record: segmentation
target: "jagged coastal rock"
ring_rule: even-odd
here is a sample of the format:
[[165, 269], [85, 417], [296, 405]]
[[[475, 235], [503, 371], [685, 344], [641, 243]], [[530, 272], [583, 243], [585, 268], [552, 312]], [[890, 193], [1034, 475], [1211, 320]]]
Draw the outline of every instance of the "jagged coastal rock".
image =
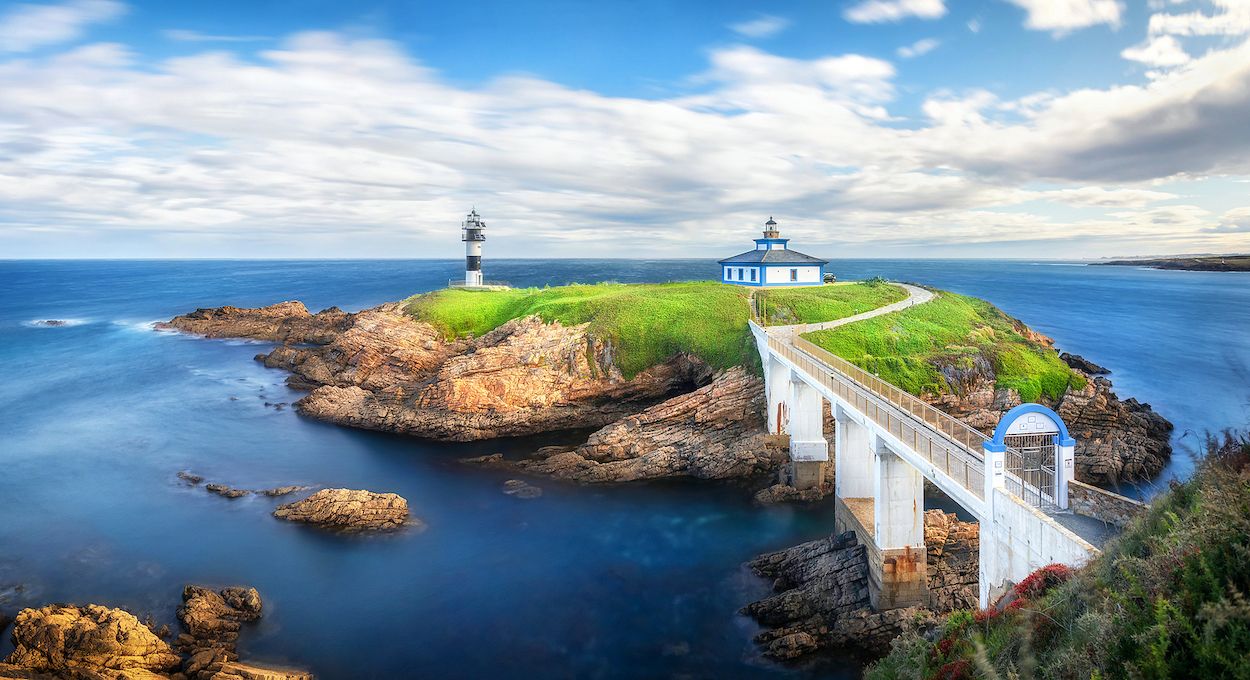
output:
[[757, 557], [747, 565], [758, 575], [773, 579], [774, 595], [748, 605], [741, 610], [767, 628], [755, 638], [768, 656], [780, 659], [792, 659], [820, 650], [846, 646], [877, 652], [908, 626], [935, 619], [933, 614], [976, 605], [977, 600], [979, 535], [977, 524], [959, 521], [954, 515], [931, 509], [925, 513], [925, 539], [927, 548], [930, 607], [914, 607], [875, 612], [871, 606], [868, 582], [869, 574], [865, 546], [858, 544], [852, 532], [835, 535]]
[[172, 646], [127, 611], [95, 605], [53, 605], [23, 610], [17, 617], [12, 636], [15, 649], [0, 665], [0, 679], [67, 680], [312, 680], [314, 676], [306, 671], [238, 661], [236, 646], [242, 623], [259, 619], [262, 608], [260, 595], [254, 588], [234, 587], [218, 590], [188, 584], [183, 591], [183, 604], [176, 613], [185, 630]]
[[784, 450], [766, 446], [762, 381], [739, 366], [719, 374], [708, 384], [691, 392], [674, 397], [633, 415], [627, 416], [593, 433], [583, 445], [567, 450], [547, 450], [545, 456], [516, 462], [514, 466], [523, 470], [583, 482], [617, 482], [683, 476], [711, 479], [748, 478], [772, 472], [786, 460]]
[[[1151, 478], [1163, 469], [1171, 454], [1170, 436], [1173, 426], [1147, 404], [1131, 399], [1121, 401], [1113, 391], [1111, 380], [1083, 369], [1090, 367], [1105, 370], [1078, 356], [1066, 354], [1060, 355], [1070, 367], [1086, 378], [1083, 388], [1072, 387], [1056, 402], [1043, 401], [1063, 418], [1076, 442], [1075, 461], [1077, 479], [1087, 483], [1104, 485]], [[954, 389], [952, 394], [925, 397], [934, 405], [988, 434], [1008, 410], [1023, 402], [1015, 390], [996, 387], [993, 368], [984, 356], [978, 356], [971, 366], [948, 366], [943, 368], [943, 375]], [[1031, 331], [1032, 336], [1047, 345], [1054, 344], [1049, 338]]]
[[36, 609], [24, 609], [16, 618], [12, 634], [14, 650], [0, 667], [0, 677], [29, 677], [17, 673], [44, 673], [57, 678], [96, 678], [144, 680], [166, 677], [180, 666], [181, 659], [168, 645], [129, 612], [96, 605], [49, 605]]
[[419, 520], [410, 520], [407, 501], [395, 493], [376, 493], [365, 490], [333, 489], [324, 489], [304, 499], [280, 506], [272, 514], [280, 519], [311, 524], [321, 527], [345, 532], [392, 531], [410, 524], [419, 524]]
[[[243, 337], [285, 343], [256, 359], [291, 372], [288, 383], [312, 392], [294, 405], [304, 415], [344, 425], [406, 434], [443, 441], [465, 441], [600, 427], [585, 444], [570, 449], [541, 451], [526, 461], [509, 461], [490, 455], [475, 462], [585, 482], [614, 482], [677, 476], [709, 478], [753, 477], [775, 472], [784, 461], [784, 451], [764, 435], [761, 380], [740, 367], [716, 374], [698, 358], [681, 353], [626, 380], [614, 363], [612, 344], [593, 337], [585, 324], [567, 326], [530, 317], [514, 319], [477, 338], [447, 340], [432, 326], [408, 316], [399, 304], [389, 304], [352, 314], [333, 308], [312, 315], [297, 301], [255, 309], [228, 307], [198, 310], [161, 326], [212, 337]], [[1052, 406], [1064, 417], [1077, 441], [1076, 478], [1089, 483], [1108, 484], [1152, 477], [1170, 457], [1170, 424], [1144, 403], [1118, 399], [1098, 365], [1065, 353], [1067, 363], [1087, 377], [1084, 388], [1070, 390]], [[938, 367], [953, 393], [925, 398], [986, 433], [1021, 399], [1014, 390], [997, 388], [992, 364], [985, 357]], [[811, 500], [782, 483], [761, 494], [761, 502]], [[1054, 342], [1017, 321], [1017, 332], [1049, 347]]]

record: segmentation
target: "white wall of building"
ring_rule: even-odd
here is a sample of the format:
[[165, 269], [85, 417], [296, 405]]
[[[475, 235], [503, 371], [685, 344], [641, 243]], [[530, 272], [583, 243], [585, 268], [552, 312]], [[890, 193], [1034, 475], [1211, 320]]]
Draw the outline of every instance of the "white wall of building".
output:
[[[780, 265], [765, 267], [765, 284], [816, 283], [821, 282], [820, 266], [789, 266]], [[791, 281], [791, 269], [797, 270], [797, 281]]]

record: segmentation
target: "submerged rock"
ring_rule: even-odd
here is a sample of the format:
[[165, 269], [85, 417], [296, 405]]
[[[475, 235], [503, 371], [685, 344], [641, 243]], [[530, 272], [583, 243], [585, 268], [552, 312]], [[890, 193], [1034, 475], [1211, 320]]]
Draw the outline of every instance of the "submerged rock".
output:
[[307, 490], [311, 487], [306, 486], [292, 485], [287, 485], [258, 491], [257, 493], [270, 497], [278, 497], [301, 491]]
[[198, 485], [205, 480], [203, 477], [192, 473], [188, 471], [179, 471], [176, 476], [182, 480], [193, 486]]
[[511, 479], [504, 482], [504, 493], [508, 495], [523, 499], [529, 499], [541, 497], [543, 493], [541, 488], [532, 485], [522, 480]]
[[375, 531], [392, 531], [420, 521], [410, 520], [407, 501], [395, 493], [376, 493], [365, 490], [333, 489], [324, 489], [307, 498], [277, 507], [273, 514], [278, 519], [313, 524], [321, 527], [348, 532]]
[[204, 486], [207, 491], [228, 498], [235, 499], [252, 493], [248, 490], [232, 488], [227, 485], [215, 483], [211, 483]]
[[[46, 673], [59, 678], [130, 678], [136, 680], [165, 677], [179, 666], [181, 659], [170, 647], [129, 612], [95, 605], [51, 605], [36, 609], [26, 609], [20, 612], [15, 621], [12, 636], [14, 650], [4, 662], [22, 672]], [[24, 677], [13, 673], [6, 677]]]

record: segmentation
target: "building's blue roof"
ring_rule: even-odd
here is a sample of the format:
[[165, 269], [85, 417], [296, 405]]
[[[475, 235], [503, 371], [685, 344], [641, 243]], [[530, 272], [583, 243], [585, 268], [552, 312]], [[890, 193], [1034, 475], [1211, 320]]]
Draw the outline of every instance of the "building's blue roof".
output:
[[749, 251], [717, 261], [721, 264], [749, 264], [782, 265], [792, 264], [797, 265], [825, 265], [828, 261], [804, 254], [797, 251], [786, 249], [776, 249], [758, 250]]

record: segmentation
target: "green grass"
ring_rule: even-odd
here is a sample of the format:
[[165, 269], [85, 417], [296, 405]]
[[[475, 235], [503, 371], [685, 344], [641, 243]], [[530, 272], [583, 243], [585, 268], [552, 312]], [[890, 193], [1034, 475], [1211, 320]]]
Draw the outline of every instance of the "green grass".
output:
[[768, 325], [779, 325], [828, 321], [851, 316], [905, 299], [908, 295], [903, 288], [880, 281], [855, 283], [841, 283], [814, 288], [780, 288], [761, 290], [756, 294], [757, 306]]
[[1050, 678], [1111, 679], [1250, 678], [1250, 508], [1250, 439], [1229, 435], [1224, 440], [1209, 440], [1207, 455], [1192, 479], [1165, 492], [1100, 555], [1063, 581], [1035, 589], [1017, 585], [1018, 603], [1002, 610], [951, 613], [935, 637], [907, 634], [895, 641], [889, 654], [866, 672], [868, 680], [912, 678]]
[[1057, 401], [1069, 386], [1082, 387], [1085, 380], [1069, 368], [1053, 349], [1024, 337], [1024, 326], [984, 300], [942, 292], [936, 300], [897, 312], [833, 329], [805, 334], [804, 338], [914, 394], [945, 394], [958, 391], [959, 385], [951, 383], [948, 375], [972, 374], [988, 362], [997, 385], [1017, 390], [1024, 401], [1036, 401], [1043, 397]]
[[628, 378], [681, 352], [693, 354], [718, 370], [736, 365], [758, 366], [759, 360], [747, 324], [750, 315], [747, 288], [712, 282], [656, 284], [604, 284], [484, 291], [448, 289], [417, 296], [405, 301], [406, 311], [416, 318], [431, 323], [448, 337], [479, 336], [515, 318], [536, 315], [546, 321], [571, 325], [589, 323], [591, 335], [614, 344], [614, 361]]

